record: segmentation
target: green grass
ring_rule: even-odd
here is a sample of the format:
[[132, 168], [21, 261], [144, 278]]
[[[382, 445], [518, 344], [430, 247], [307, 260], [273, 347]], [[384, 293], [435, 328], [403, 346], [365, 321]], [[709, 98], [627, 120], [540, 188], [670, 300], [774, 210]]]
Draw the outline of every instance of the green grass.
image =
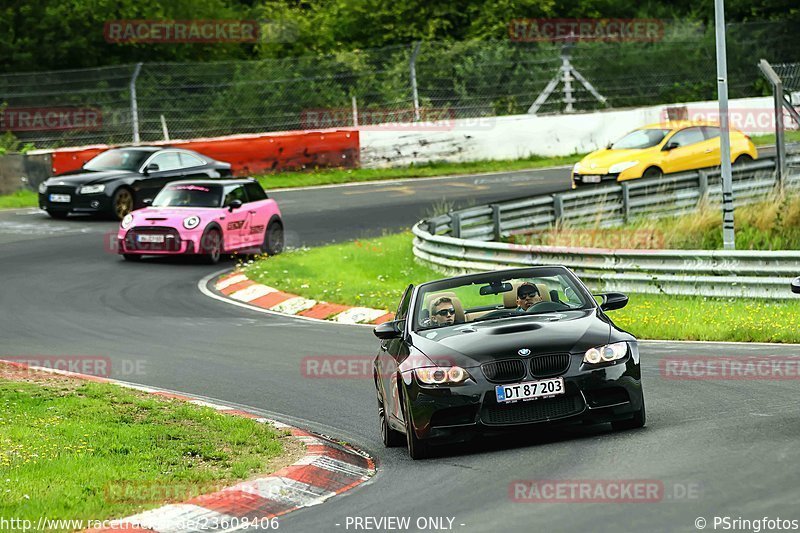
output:
[[130, 489], [173, 488], [179, 502], [193, 496], [192, 487], [198, 487], [200, 493], [214, 491], [265, 470], [271, 462], [280, 460], [285, 451], [282, 434], [271, 427], [246, 418], [223, 415], [211, 409], [171, 400], [158, 398], [112, 385], [69, 380], [21, 377], [0, 367], [0, 516], [31, 519], [34, 525], [40, 516], [59, 519], [93, 519], [120, 518], [147, 508], [159, 507], [161, 503]]
[[36, 192], [28, 190], [19, 190], [12, 194], [0, 195], [0, 209], [12, 208], [33, 207], [38, 206], [38, 196]]
[[571, 156], [555, 157], [532, 156], [514, 160], [484, 160], [459, 163], [435, 162], [405, 167], [378, 169], [319, 169], [303, 172], [286, 172], [257, 176], [265, 189], [274, 189], [291, 187], [324, 185], [396, 179], [508, 171], [529, 169], [572, 164], [581, 159], [586, 154], [576, 154]]
[[[605, 248], [637, 248], [700, 249], [711, 250], [722, 249], [722, 214], [719, 205], [703, 205], [698, 211], [684, 215], [659, 219], [649, 218], [637, 220], [618, 228], [602, 228], [598, 225], [586, 228], [562, 227], [514, 235], [507, 240], [519, 244], [562, 246], [583, 246]], [[737, 207], [734, 214], [736, 249], [741, 250], [800, 250], [800, 195], [791, 192], [784, 195], [772, 194], [765, 201]]]
[[[774, 145], [776, 142], [776, 138], [774, 134], [766, 134], [762, 135], [750, 135], [752, 142], [758, 146], [769, 145]], [[785, 131], [784, 138], [785, 142], [800, 142], [800, 131], [791, 130]]]
[[[246, 266], [246, 273], [250, 278], [270, 286], [309, 298], [340, 304], [366, 306], [394, 311], [407, 284], [442, 278], [443, 274], [415, 262], [411, 250], [412, 237], [410, 232], [366, 240], [361, 240], [315, 248], [290, 251], [278, 256], [260, 259]], [[800, 307], [797, 301], [778, 302], [656, 295], [631, 294], [628, 306], [621, 310], [610, 312], [610, 316], [621, 326], [640, 338], [661, 339], [772, 342], [800, 342]]]

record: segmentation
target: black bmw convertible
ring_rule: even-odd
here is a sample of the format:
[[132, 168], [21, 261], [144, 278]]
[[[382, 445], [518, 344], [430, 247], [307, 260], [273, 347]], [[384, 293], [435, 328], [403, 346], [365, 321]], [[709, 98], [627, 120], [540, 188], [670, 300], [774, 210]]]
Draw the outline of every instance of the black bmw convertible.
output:
[[168, 182], [190, 178], [218, 178], [231, 176], [231, 165], [208, 157], [190, 150], [160, 146], [139, 146], [123, 148], [115, 148], [102, 152], [86, 163], [79, 172], [51, 177], [39, 185], [39, 206], [54, 218], [66, 218], [70, 213], [107, 214], [121, 221], [130, 211], [146, 206]]
[[593, 296], [576, 275], [562, 265], [507, 270], [454, 277], [408, 287], [401, 300], [394, 320], [378, 326], [374, 331], [382, 344], [373, 365], [383, 443], [388, 447], [406, 443], [412, 459], [428, 457], [432, 445], [466, 441], [479, 433], [488, 434], [525, 430], [537, 424], [579, 422], [597, 423], [610, 422], [615, 430], [643, 427], [646, 419], [637, 339], [614, 324], [605, 312], [624, 307], [629, 299], [622, 293], [609, 293]]

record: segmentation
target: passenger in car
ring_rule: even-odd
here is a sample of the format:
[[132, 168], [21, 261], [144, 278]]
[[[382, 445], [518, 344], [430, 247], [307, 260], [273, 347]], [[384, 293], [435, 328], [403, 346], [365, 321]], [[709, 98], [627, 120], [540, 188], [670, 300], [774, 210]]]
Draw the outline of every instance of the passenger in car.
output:
[[527, 282], [520, 285], [517, 290], [517, 307], [516, 311], [523, 312], [527, 311], [531, 306], [544, 300], [541, 295], [537, 286]]

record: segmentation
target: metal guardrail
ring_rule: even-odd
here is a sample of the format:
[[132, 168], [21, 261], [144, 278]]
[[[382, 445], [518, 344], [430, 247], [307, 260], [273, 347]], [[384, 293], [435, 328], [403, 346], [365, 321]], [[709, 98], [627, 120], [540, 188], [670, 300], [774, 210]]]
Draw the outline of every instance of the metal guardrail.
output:
[[[611, 249], [538, 246], [496, 242], [521, 230], [544, 230], [557, 225], [571, 227], [592, 226], [613, 227], [640, 217], [657, 218], [694, 211], [705, 202], [718, 204], [721, 197], [720, 171], [704, 170], [670, 175], [666, 177], [584, 189], [465, 209], [419, 222], [413, 228], [415, 257], [433, 267], [449, 272], [471, 272], [532, 265], [562, 264], [574, 270], [595, 290], [671, 294], [685, 294], [716, 297], [791, 298], [790, 283], [800, 272], [800, 251], [740, 251]], [[737, 205], [754, 202], [764, 198], [775, 188], [774, 161], [770, 158], [757, 161], [734, 170], [734, 192]], [[800, 188], [800, 155], [789, 158], [790, 174], [785, 183], [786, 187]]]

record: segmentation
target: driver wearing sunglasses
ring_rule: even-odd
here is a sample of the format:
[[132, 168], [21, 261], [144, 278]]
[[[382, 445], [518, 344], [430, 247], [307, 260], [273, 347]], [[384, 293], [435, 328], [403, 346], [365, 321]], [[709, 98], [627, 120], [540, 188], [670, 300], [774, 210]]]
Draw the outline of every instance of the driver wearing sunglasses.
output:
[[451, 298], [445, 296], [438, 298], [431, 303], [430, 308], [430, 321], [432, 326], [446, 326], [453, 325], [455, 321], [455, 315], [456, 313], [454, 304]]
[[527, 311], [530, 307], [539, 302], [544, 301], [542, 297], [537, 286], [531, 283], [524, 283], [517, 288], [517, 311], [523, 312]]

